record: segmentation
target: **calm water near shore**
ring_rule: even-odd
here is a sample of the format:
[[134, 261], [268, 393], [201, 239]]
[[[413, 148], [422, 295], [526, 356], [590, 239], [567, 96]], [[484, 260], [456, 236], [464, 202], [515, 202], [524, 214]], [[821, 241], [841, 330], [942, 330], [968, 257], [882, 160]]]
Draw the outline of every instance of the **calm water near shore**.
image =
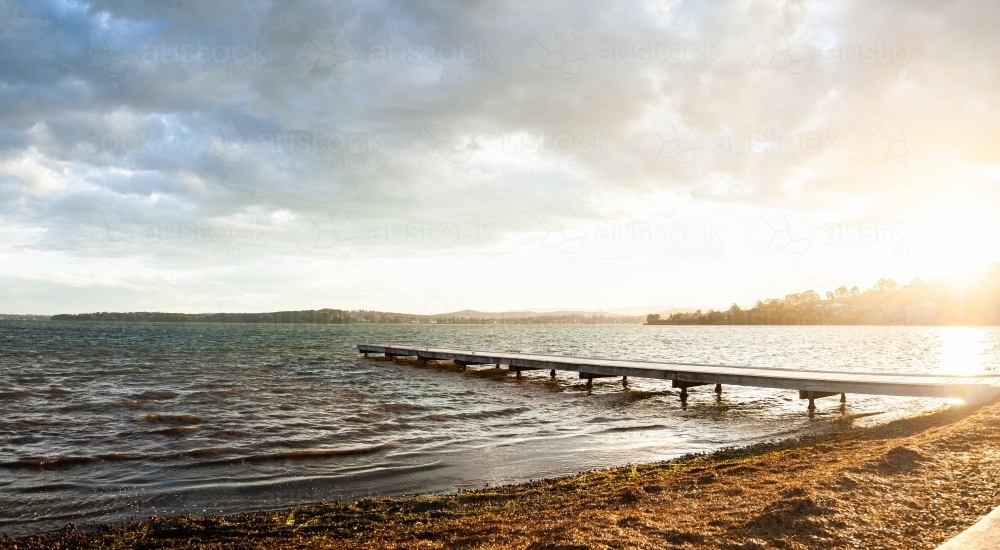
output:
[[82, 526], [175, 513], [230, 513], [373, 495], [452, 491], [574, 473], [583, 470], [667, 459], [690, 453], [886, 421], [949, 405], [943, 400], [855, 396], [843, 407], [834, 399], [818, 400], [819, 411], [810, 418], [795, 392], [729, 387], [718, 400], [711, 389], [695, 388], [685, 408], [667, 383], [635, 379], [625, 390], [618, 379], [597, 379], [592, 391], [565, 372], [554, 385], [546, 373], [525, 373], [524, 380], [498, 376], [489, 368], [463, 373], [447, 368], [360, 358], [355, 344], [389, 342], [576, 355], [802, 368], [968, 373], [1000, 369], [1000, 328], [924, 327], [762, 327], [495, 325], [244, 325], [0, 322], [0, 532], [15, 535], [54, 529], [74, 521]]

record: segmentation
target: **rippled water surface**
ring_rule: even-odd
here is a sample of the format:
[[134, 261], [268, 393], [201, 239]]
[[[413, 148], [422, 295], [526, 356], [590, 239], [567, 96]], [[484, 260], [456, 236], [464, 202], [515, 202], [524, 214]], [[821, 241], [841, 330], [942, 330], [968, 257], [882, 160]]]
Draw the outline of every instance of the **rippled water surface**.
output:
[[58, 528], [71, 521], [82, 525], [182, 512], [220, 513], [277, 508], [300, 503], [351, 499], [367, 495], [449, 491], [573, 473], [582, 470], [655, 460], [801, 434], [884, 421], [948, 405], [942, 400], [852, 396], [845, 407], [832, 398], [818, 401], [819, 411], [810, 417], [794, 392], [728, 387], [719, 400], [710, 389], [696, 388], [684, 407], [668, 383], [635, 379], [624, 389], [618, 379], [597, 379], [592, 392], [566, 372], [553, 384], [546, 373], [526, 373], [523, 381], [486, 367], [464, 373], [443, 364], [421, 368], [414, 362], [361, 359], [354, 346], [359, 343], [401, 343], [590, 356], [806, 368], [968, 373], [1000, 368], [1000, 332], [997, 328], [818, 327], [331, 325], [98, 324], [0, 321], [0, 531], [13, 535]]

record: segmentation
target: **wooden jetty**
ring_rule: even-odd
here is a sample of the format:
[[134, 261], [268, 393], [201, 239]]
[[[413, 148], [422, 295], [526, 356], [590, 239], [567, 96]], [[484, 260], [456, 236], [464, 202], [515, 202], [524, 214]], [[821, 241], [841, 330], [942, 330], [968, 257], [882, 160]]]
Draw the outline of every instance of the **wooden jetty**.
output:
[[669, 380], [674, 388], [679, 388], [682, 402], [688, 398], [688, 388], [715, 384], [715, 392], [721, 393], [723, 385], [729, 385], [798, 390], [800, 399], [809, 399], [809, 410], [815, 410], [815, 399], [839, 395], [843, 403], [847, 393], [862, 394], [963, 399], [966, 403], [984, 403], [1000, 395], [1000, 375], [979, 374], [963, 376], [932, 374], [846, 371], [842, 370], [808, 370], [670, 362], [593, 358], [526, 353], [466, 350], [390, 344], [385, 345], [361, 344], [356, 347], [363, 355], [382, 354], [391, 360], [396, 357], [414, 357], [420, 361], [450, 361], [465, 368], [469, 365], [504, 365], [519, 378], [524, 370], [548, 370], [554, 379], [557, 370], [575, 372], [591, 386], [593, 378], [620, 377], [626, 382], [629, 377]]

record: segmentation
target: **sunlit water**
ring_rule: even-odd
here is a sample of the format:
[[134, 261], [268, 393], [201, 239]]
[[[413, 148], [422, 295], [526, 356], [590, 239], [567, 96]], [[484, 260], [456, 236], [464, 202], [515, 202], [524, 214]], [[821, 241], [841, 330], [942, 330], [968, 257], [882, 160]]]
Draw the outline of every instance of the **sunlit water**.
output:
[[812, 417], [793, 391], [727, 387], [719, 400], [710, 388], [695, 388], [685, 408], [668, 383], [636, 379], [624, 390], [619, 379], [597, 379], [592, 392], [568, 372], [552, 385], [546, 373], [526, 372], [523, 381], [481, 372], [360, 358], [356, 343], [408, 343], [481, 349], [780, 367], [966, 373], [1000, 368], [1000, 332], [997, 328], [597, 326], [300, 325], [98, 324], [0, 322], [0, 530], [11, 535], [59, 528], [71, 521], [83, 525], [183, 512], [220, 513], [278, 508], [301, 503], [352, 499], [368, 495], [450, 491], [574, 473], [583, 470], [667, 459], [686, 454], [891, 420], [948, 405], [942, 400], [852, 396], [844, 407], [835, 399], [822, 399]]

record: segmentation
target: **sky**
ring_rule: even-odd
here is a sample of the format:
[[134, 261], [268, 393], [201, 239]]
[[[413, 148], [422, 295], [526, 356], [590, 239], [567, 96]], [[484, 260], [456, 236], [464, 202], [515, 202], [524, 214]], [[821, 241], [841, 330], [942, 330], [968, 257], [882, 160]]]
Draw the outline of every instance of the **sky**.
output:
[[119, 0], [80, 2], [0, 0], [0, 313], [45, 314], [102, 311], [250, 312], [331, 307], [435, 314], [458, 311], [720, 308], [811, 289], [821, 293], [843, 285], [869, 288], [880, 277], [934, 279], [1000, 259], [1000, 73], [1000, 5], [989, 1], [497, 2], [358, 2], [182, 1], [163, 6]]

